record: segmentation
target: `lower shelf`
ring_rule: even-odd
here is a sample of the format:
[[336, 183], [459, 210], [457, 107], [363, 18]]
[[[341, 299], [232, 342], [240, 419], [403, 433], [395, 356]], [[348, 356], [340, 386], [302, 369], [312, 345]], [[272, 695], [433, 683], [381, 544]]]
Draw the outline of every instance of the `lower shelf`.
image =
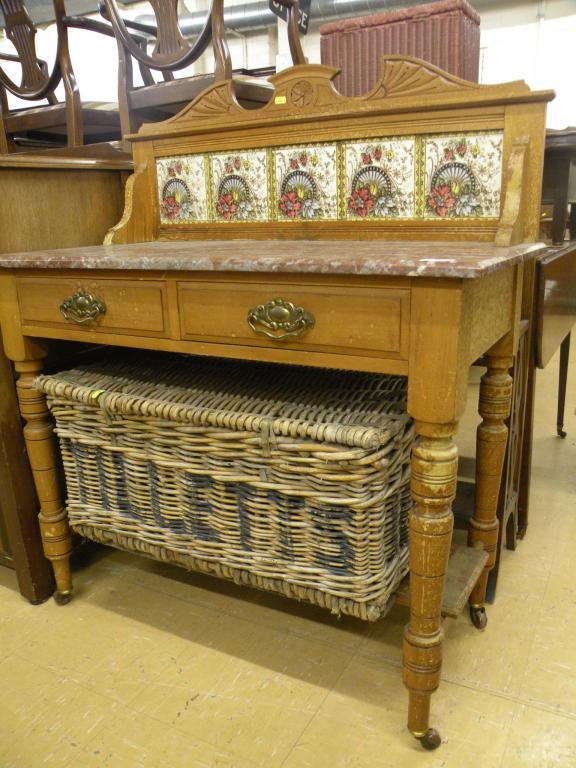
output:
[[[461, 544], [457, 544], [450, 556], [443, 599], [442, 610], [443, 616], [456, 618], [463, 610], [473, 589], [481, 574], [488, 559], [488, 553], [480, 547], [471, 547]], [[409, 606], [410, 598], [409, 577], [406, 577], [402, 582], [396, 594], [396, 603], [400, 605]]]

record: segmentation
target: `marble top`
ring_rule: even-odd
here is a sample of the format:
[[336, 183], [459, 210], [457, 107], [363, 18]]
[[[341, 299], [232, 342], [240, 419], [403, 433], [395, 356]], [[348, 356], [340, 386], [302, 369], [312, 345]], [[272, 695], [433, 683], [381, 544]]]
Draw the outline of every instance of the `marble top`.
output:
[[524, 244], [508, 247], [495, 247], [493, 243], [372, 240], [368, 241], [329, 241], [279, 240], [275, 241], [235, 240], [160, 241], [123, 245], [103, 245], [0, 255], [0, 268], [17, 269], [76, 269], [109, 270], [252, 272], [419, 276], [462, 278], [474, 278], [520, 261], [528, 254], [535, 257], [545, 246], [541, 243]]

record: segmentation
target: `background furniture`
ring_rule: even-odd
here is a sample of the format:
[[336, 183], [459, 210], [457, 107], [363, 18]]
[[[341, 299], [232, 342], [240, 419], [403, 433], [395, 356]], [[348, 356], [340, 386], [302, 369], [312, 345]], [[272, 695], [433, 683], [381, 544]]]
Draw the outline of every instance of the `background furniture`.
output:
[[21, 594], [33, 603], [42, 602], [52, 594], [54, 586], [52, 570], [43, 553], [37, 518], [38, 505], [29, 464], [22, 436], [20, 417], [17, 404], [12, 366], [5, 356], [0, 343], [0, 486], [2, 490], [0, 497], [0, 564], [15, 568]]
[[[515, 384], [510, 425], [510, 440], [507, 454], [505, 480], [501, 493], [499, 517], [501, 522], [495, 566], [489, 577], [488, 596], [493, 599], [497, 583], [501, 551], [505, 542], [508, 549], [515, 549], [517, 541], [525, 536], [529, 521], [529, 505], [531, 474], [534, 400], [537, 368], [545, 368], [560, 347], [559, 388], [557, 419], [557, 434], [564, 438], [563, 421], [571, 327], [576, 323], [576, 241], [560, 247], [544, 248], [535, 256], [533, 275], [525, 285], [523, 304], [523, 314], [528, 308], [530, 321], [524, 320], [514, 371]], [[524, 387], [524, 395], [519, 395], [520, 387]]]
[[340, 68], [342, 73], [335, 79], [336, 88], [346, 96], [355, 96], [367, 93], [377, 84], [380, 77], [381, 56], [395, 54], [415, 56], [431, 63], [452, 74], [467, 80], [478, 82], [480, 42], [480, 17], [465, 0], [442, 0], [437, 2], [356, 18], [341, 20], [325, 24], [320, 27], [321, 60], [323, 64]]
[[[21, 0], [0, 0], [0, 8], [4, 14], [6, 34], [16, 49], [17, 55], [0, 53], [0, 61], [16, 62], [20, 65], [22, 73], [21, 84], [17, 85], [0, 66], [0, 152], [5, 153], [16, 150], [20, 145], [52, 145], [66, 142], [71, 146], [119, 138], [120, 123], [117, 106], [103, 103], [82, 104], [71, 61], [68, 46], [68, 28], [77, 26], [110, 36], [114, 35], [110, 27], [97, 21], [79, 20], [78, 25], [73, 17], [65, 17], [64, 0], [53, 0], [58, 38], [56, 58], [51, 72], [46, 62], [37, 58], [35, 46], [36, 30]], [[7, 92], [24, 100], [37, 102], [46, 99], [49, 105], [23, 109], [8, 109]], [[59, 103], [54, 91], [62, 80], [65, 91], [65, 103]]]
[[[106, 231], [122, 215], [124, 178], [132, 168], [131, 159], [114, 147], [98, 147], [100, 157], [86, 158], [60, 157], [46, 153], [39, 157], [26, 153], [0, 157], [0, 253], [31, 250], [46, 247], [82, 246], [101, 242]], [[12, 365], [6, 358], [0, 341], [0, 495], [0, 563], [15, 568], [21, 593], [32, 603], [41, 602], [52, 594], [54, 585], [52, 571], [43, 554], [37, 517], [38, 504], [22, 436], [20, 416], [18, 412]], [[73, 357], [68, 349], [64, 359]], [[54, 364], [53, 355], [47, 363]]]
[[107, 230], [121, 215], [124, 198], [124, 184], [132, 165], [131, 157], [115, 146], [105, 145], [96, 149], [93, 156], [52, 153], [19, 153], [0, 156], [0, 253], [33, 250], [43, 247], [65, 247], [102, 242]]
[[[555, 284], [552, 278], [547, 277], [548, 273], [557, 275], [560, 281], [565, 281], [566, 290], [575, 288], [571, 277], [572, 249], [550, 257], [550, 262], [541, 262], [539, 275], [541, 284], [537, 297], [540, 318], [539, 341], [545, 348], [537, 347], [537, 365], [542, 368], [548, 363], [548, 351], [554, 352], [560, 342], [560, 360], [557, 429], [559, 437], [565, 437], [563, 423], [570, 343], [571, 313], [569, 309], [570, 299], [565, 291], [561, 300], [563, 305], [560, 313], [555, 310], [553, 316], [555, 320], [551, 320], [546, 301], [556, 302], [560, 290], [564, 290], [562, 284]], [[565, 242], [566, 228], [568, 227], [570, 239], [576, 242], [576, 128], [571, 127], [563, 130], [547, 130], [542, 202], [543, 206], [552, 205], [551, 223], [548, 219], [543, 219], [543, 231], [550, 225], [550, 236], [554, 245], [561, 245]], [[548, 328], [553, 323], [554, 331]], [[558, 332], [563, 336], [559, 340]]]
[[552, 205], [551, 237], [553, 244], [557, 245], [564, 242], [567, 225], [568, 225], [571, 239], [576, 239], [576, 128], [571, 127], [563, 130], [548, 130], [546, 136], [546, 148], [544, 166], [542, 197], [542, 205]]

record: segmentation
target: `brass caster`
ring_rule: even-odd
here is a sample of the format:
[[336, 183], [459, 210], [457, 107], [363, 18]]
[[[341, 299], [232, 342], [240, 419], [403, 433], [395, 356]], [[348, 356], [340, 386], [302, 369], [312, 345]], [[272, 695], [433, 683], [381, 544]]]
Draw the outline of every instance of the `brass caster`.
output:
[[436, 749], [440, 746], [441, 742], [441, 738], [439, 732], [433, 728], [429, 728], [422, 734], [414, 734], [420, 743], [425, 749], [430, 751]]
[[72, 597], [72, 591], [68, 591], [64, 592], [56, 591], [54, 594], [54, 599], [57, 605], [62, 606], [67, 604], [71, 601]]
[[480, 630], [484, 630], [487, 625], [487, 617], [485, 609], [483, 606], [470, 606], [470, 617], [473, 624], [476, 629]]

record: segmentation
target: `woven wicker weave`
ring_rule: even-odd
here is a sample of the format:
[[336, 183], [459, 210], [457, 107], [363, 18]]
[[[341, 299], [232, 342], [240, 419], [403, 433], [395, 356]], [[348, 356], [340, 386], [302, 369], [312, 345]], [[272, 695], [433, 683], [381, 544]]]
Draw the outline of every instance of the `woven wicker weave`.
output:
[[385, 613], [394, 590], [407, 571], [407, 518], [410, 505], [409, 466], [413, 429], [405, 407], [406, 390], [404, 378], [161, 355], [130, 357], [123, 357], [38, 379], [37, 387], [47, 394], [60, 439], [67, 482], [69, 519], [73, 528], [89, 538], [210, 573], [373, 621]]

